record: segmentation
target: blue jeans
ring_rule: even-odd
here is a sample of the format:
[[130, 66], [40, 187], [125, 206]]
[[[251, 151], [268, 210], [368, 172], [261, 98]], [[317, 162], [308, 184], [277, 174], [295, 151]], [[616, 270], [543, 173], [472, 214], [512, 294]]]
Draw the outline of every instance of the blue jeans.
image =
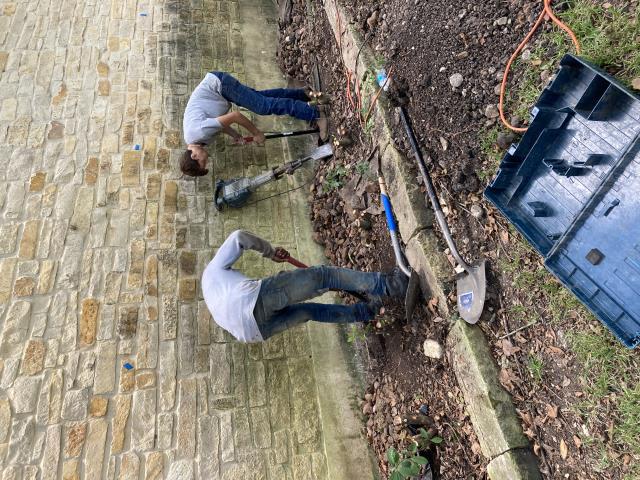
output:
[[310, 121], [320, 118], [318, 108], [307, 103], [309, 99], [303, 89], [274, 89], [258, 91], [244, 85], [231, 75], [227, 73], [214, 71], [213, 73], [221, 80], [221, 94], [226, 100], [260, 115], [288, 115], [301, 120]]
[[309, 303], [299, 303], [323, 294], [330, 289], [356, 292], [368, 294], [374, 297], [389, 295], [386, 276], [380, 273], [362, 272], [343, 268], [324, 266], [316, 266], [308, 268], [281, 272], [273, 276], [263, 279], [254, 312], [258, 327], [264, 340], [287, 329], [310, 320], [327, 323], [342, 323], [365, 322], [371, 320], [376, 313], [362, 302], [351, 305], [344, 305]]

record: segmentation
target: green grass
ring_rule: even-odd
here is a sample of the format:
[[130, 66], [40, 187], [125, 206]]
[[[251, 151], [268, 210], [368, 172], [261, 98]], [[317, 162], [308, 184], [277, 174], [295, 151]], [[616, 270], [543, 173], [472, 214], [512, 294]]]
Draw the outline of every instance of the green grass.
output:
[[[581, 45], [582, 51], [581, 56], [594, 63], [608, 70], [625, 83], [640, 75], [640, 49], [638, 45], [640, 41], [640, 10], [636, 10], [635, 14], [631, 15], [617, 6], [604, 8], [604, 2], [592, 0], [575, 0], [565, 2], [569, 8], [557, 16], [574, 31]], [[558, 47], [558, 53], [551, 60], [555, 62], [567, 51], [573, 51], [572, 43], [566, 33], [555, 27], [548, 37], [552, 44]]]
[[498, 135], [503, 129], [499, 126], [495, 126], [490, 129], [486, 129], [480, 132], [480, 144], [482, 153], [485, 160], [483, 163], [482, 168], [476, 173], [483, 184], [487, 184], [490, 179], [495, 175], [503, 155], [503, 152], [497, 147], [496, 142]]
[[[598, 326], [592, 331], [580, 331], [571, 333], [568, 337], [572, 349], [576, 354], [583, 373], [581, 378], [584, 388], [585, 397], [577, 406], [577, 412], [585, 419], [590, 431], [593, 427], [608, 428], [609, 422], [613, 422], [613, 437], [610, 442], [618, 452], [627, 452], [633, 455], [640, 455], [640, 381], [637, 374], [640, 362], [637, 354], [625, 348], [602, 327]], [[601, 447], [600, 468], [608, 468], [617, 461], [608, 451], [600, 438], [591, 437], [588, 440]], [[633, 475], [640, 475], [640, 465], [633, 470]]]
[[546, 64], [535, 65], [533, 61], [538, 60], [542, 62], [545, 56], [544, 48], [540, 47], [536, 47], [532, 52], [530, 60], [524, 61], [519, 57], [513, 64], [512, 68], [514, 75], [509, 78], [516, 78], [515, 100], [511, 100], [510, 89], [506, 93], [506, 111], [510, 111], [522, 120], [528, 119], [532, 107], [536, 102], [540, 95], [543, 87], [542, 81], [540, 76], [542, 71], [551, 67]]
[[[554, 10], [559, 18], [573, 30], [581, 45], [581, 57], [603, 68], [625, 84], [630, 85], [632, 80], [640, 75], [640, 9], [632, 16], [616, 6], [604, 9], [603, 2], [592, 0], [568, 0], [554, 3]], [[519, 56], [513, 64], [505, 98], [505, 112], [526, 120], [532, 107], [537, 100], [544, 86], [540, 76], [543, 71], [554, 72], [558, 66], [561, 58], [567, 53], [575, 53], [575, 49], [569, 35], [555, 25], [551, 30], [540, 35], [530, 44], [531, 58], [525, 61]], [[561, 12], [563, 4], [568, 8]]]
[[632, 387], [624, 388], [618, 404], [618, 409], [620, 416], [620, 420], [618, 425], [614, 426], [614, 436], [624, 444], [630, 447], [633, 452], [640, 452], [640, 382], [638, 382]]
[[542, 381], [544, 366], [543, 359], [537, 354], [533, 353], [529, 355], [527, 367], [531, 376], [536, 384], [540, 384]]

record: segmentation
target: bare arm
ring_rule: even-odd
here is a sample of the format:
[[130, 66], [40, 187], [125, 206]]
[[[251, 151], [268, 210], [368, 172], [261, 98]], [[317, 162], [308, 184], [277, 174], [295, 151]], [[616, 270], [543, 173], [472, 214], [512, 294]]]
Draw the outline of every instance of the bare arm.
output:
[[224, 133], [232, 137], [232, 138], [236, 140], [242, 138], [242, 135], [230, 126], [223, 126], [223, 129]]

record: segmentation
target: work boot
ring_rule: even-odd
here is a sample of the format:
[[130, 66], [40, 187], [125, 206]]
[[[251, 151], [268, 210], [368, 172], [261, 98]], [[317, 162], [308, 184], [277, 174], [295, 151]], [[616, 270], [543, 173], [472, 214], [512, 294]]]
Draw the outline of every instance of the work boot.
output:
[[383, 308], [383, 302], [379, 299], [370, 299], [365, 305], [367, 309], [371, 316], [370, 317], [369, 322], [375, 321], [375, 317], [379, 315], [382, 308]]
[[391, 297], [404, 298], [406, 294], [409, 283], [409, 278], [396, 266], [391, 273], [385, 275], [386, 295]]
[[330, 103], [331, 99], [329, 95], [325, 93], [320, 91], [316, 91], [309, 87], [305, 88], [305, 93], [309, 100], [308, 104], [315, 105], [325, 105]]
[[322, 143], [326, 143], [329, 137], [328, 130], [328, 120], [326, 112], [326, 109], [323, 105], [318, 107], [321, 116], [317, 119], [311, 122], [311, 127], [318, 128], [319, 132], [319, 136]]

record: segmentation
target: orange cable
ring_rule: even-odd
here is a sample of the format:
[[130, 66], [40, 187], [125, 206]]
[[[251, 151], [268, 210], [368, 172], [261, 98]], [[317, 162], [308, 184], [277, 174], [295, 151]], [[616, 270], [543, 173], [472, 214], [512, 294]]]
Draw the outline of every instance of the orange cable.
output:
[[513, 131], [520, 133], [525, 132], [528, 128], [521, 128], [512, 126], [506, 119], [504, 113], [504, 99], [508, 75], [511, 65], [539, 27], [544, 20], [546, 14], [557, 25], [569, 35], [574, 45], [577, 54], [581, 53], [580, 43], [572, 30], [554, 15], [551, 6], [552, 0], [543, 0], [543, 9], [534, 25], [524, 39], [518, 46], [509, 59], [506, 65], [500, 89], [499, 109], [500, 119], [505, 126]]
[[368, 120], [373, 108], [385, 86], [387, 86], [387, 85], [391, 78], [393, 71], [393, 66], [389, 68], [389, 72], [387, 73], [387, 77], [384, 83], [379, 88], [373, 99], [371, 104], [364, 119], [364, 123], [365, 125]]
[[[360, 108], [361, 101], [358, 83], [358, 81], [354, 74], [345, 64], [342, 48], [342, 34], [343, 36], [341, 17], [336, 0], [333, 0], [334, 6], [336, 13], [336, 24], [338, 32], [338, 44], [341, 60], [344, 66], [347, 86], [346, 87], [347, 98], [353, 109], [355, 110]], [[357, 90], [356, 95], [358, 99], [358, 107], [353, 99], [353, 94], [351, 90], [351, 79], [354, 75], [354, 86]], [[358, 111], [358, 116], [361, 123], [362, 123], [361, 113]]]

